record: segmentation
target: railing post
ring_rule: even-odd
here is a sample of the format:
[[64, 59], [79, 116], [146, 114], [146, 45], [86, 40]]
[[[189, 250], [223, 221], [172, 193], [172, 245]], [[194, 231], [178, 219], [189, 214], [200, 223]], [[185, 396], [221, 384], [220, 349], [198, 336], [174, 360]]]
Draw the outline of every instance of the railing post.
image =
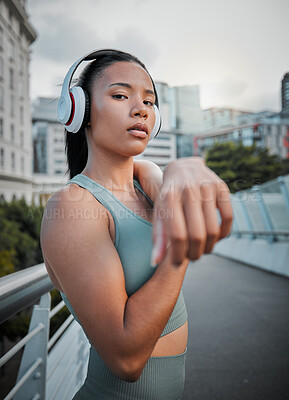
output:
[[265, 226], [265, 230], [273, 234], [268, 236], [270, 242], [272, 242], [276, 240], [276, 235], [274, 235], [274, 226], [272, 222], [271, 218], [263, 199], [262, 193], [259, 186], [257, 185], [256, 185], [252, 187], [252, 193], [255, 193], [258, 197], [258, 205], [261, 215], [263, 221]]
[[[34, 307], [29, 328], [29, 332], [36, 328], [41, 327], [41, 329], [27, 344], [23, 353], [17, 379], [17, 383], [24, 379], [24, 382], [19, 391], [13, 398], [15, 400], [39, 399], [44, 400], [45, 396], [46, 371], [47, 355], [47, 350], [49, 331], [50, 321], [49, 316], [51, 300], [50, 293], [46, 293], [41, 297], [39, 305], [34, 306]], [[27, 374], [28, 370], [32, 370], [34, 372], [30, 376]], [[25, 374], [28, 375], [26, 380]]]
[[243, 197], [244, 196], [242, 192], [238, 192], [237, 194], [237, 198], [240, 200], [240, 204], [245, 218], [246, 223], [248, 227], [249, 231], [253, 232], [252, 233], [250, 236], [250, 239], [254, 239], [255, 237], [254, 233], [254, 228], [249, 214], [244, 200]]
[[289, 196], [287, 188], [285, 183], [284, 180], [283, 176], [281, 176], [277, 178], [277, 180], [279, 183], [280, 190], [284, 198], [288, 214], [289, 216]]

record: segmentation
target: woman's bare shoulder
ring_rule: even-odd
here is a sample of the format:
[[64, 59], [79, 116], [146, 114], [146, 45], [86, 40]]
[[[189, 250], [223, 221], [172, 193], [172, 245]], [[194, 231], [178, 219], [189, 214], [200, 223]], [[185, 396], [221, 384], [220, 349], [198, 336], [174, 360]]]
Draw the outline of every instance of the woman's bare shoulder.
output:
[[149, 197], [154, 201], [155, 201], [158, 195], [162, 185], [163, 181], [163, 173], [159, 166], [152, 162], [148, 160], [134, 160], [134, 174], [139, 181], [142, 187]]
[[42, 220], [40, 236], [42, 245], [44, 249], [47, 242], [54, 242], [58, 236], [63, 238], [62, 242], [73, 236], [78, 236], [80, 232], [92, 233], [98, 230], [108, 229], [109, 223], [109, 218], [107, 209], [99, 202], [95, 198], [89, 191], [74, 184], [70, 184], [53, 193], [48, 200], [45, 207]]
[[[90, 215], [88, 211], [99, 210], [103, 210], [104, 212], [98, 215], [107, 216], [107, 211], [105, 207], [87, 190], [73, 183], [72, 183], [58, 190], [51, 195], [46, 204], [43, 219], [48, 219], [56, 221], [59, 219], [64, 220], [69, 219], [78, 214], [80, 218], [82, 214], [88, 220]], [[91, 214], [91, 218], [93, 216], [97, 217], [97, 214]]]

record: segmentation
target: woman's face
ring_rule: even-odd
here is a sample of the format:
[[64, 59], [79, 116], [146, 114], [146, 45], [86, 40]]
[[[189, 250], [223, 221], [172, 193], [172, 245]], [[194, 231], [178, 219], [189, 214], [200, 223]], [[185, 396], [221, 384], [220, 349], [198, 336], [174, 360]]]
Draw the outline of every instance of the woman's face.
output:
[[130, 156], [140, 154], [146, 147], [155, 122], [155, 115], [153, 107], [155, 100], [155, 96], [153, 86], [150, 78], [146, 71], [137, 63], [127, 62], [116, 62], [105, 69], [100, 77], [96, 78], [93, 87], [91, 95], [91, 129], [92, 139], [98, 148], [112, 151], [125, 156]]

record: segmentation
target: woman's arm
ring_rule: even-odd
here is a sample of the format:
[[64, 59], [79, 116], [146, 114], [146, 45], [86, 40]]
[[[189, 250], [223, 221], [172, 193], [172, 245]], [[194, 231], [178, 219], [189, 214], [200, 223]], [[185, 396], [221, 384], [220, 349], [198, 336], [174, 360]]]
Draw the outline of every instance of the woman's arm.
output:
[[[204, 160], [199, 157], [190, 157], [176, 160], [168, 164], [162, 177], [162, 172], [154, 163], [147, 161], [134, 161], [134, 172], [147, 194], [154, 199], [153, 234], [154, 248], [152, 258], [154, 264], [159, 263], [165, 255], [167, 246], [170, 242], [172, 249], [173, 262], [178, 265], [186, 257], [192, 260], [197, 260], [202, 254], [211, 252], [215, 243], [229, 234], [233, 217], [228, 186], [211, 170], [205, 164]], [[221, 217], [221, 224], [218, 219], [217, 209]], [[149, 184], [150, 176], [154, 185]]]
[[[87, 335], [109, 369], [117, 376], [124, 380], [133, 381], [138, 379], [160, 336], [172, 312], [180, 292], [188, 262], [186, 259], [178, 268], [172, 262], [170, 249], [150, 280], [131, 296], [127, 296], [122, 265], [109, 233], [107, 210], [88, 192], [85, 196], [83, 191], [75, 189], [74, 195], [71, 188], [52, 196], [47, 203], [41, 227], [41, 242], [42, 250], [58, 281], [63, 291], [67, 296]], [[60, 215], [62, 218], [51, 218], [51, 215]], [[93, 218], [85, 218], [85, 215], [93, 215]]]

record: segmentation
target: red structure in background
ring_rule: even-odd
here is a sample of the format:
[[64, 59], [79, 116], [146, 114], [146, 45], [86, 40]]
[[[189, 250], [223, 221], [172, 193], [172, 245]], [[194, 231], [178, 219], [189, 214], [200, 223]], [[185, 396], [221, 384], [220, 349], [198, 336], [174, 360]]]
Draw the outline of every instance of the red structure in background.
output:
[[194, 136], [193, 141], [194, 142], [193, 145], [194, 152], [194, 156], [198, 156], [199, 155], [198, 152], [198, 136]]
[[287, 158], [289, 158], [289, 131], [287, 131], [286, 135], [283, 140], [283, 144], [286, 149], [287, 147]]

